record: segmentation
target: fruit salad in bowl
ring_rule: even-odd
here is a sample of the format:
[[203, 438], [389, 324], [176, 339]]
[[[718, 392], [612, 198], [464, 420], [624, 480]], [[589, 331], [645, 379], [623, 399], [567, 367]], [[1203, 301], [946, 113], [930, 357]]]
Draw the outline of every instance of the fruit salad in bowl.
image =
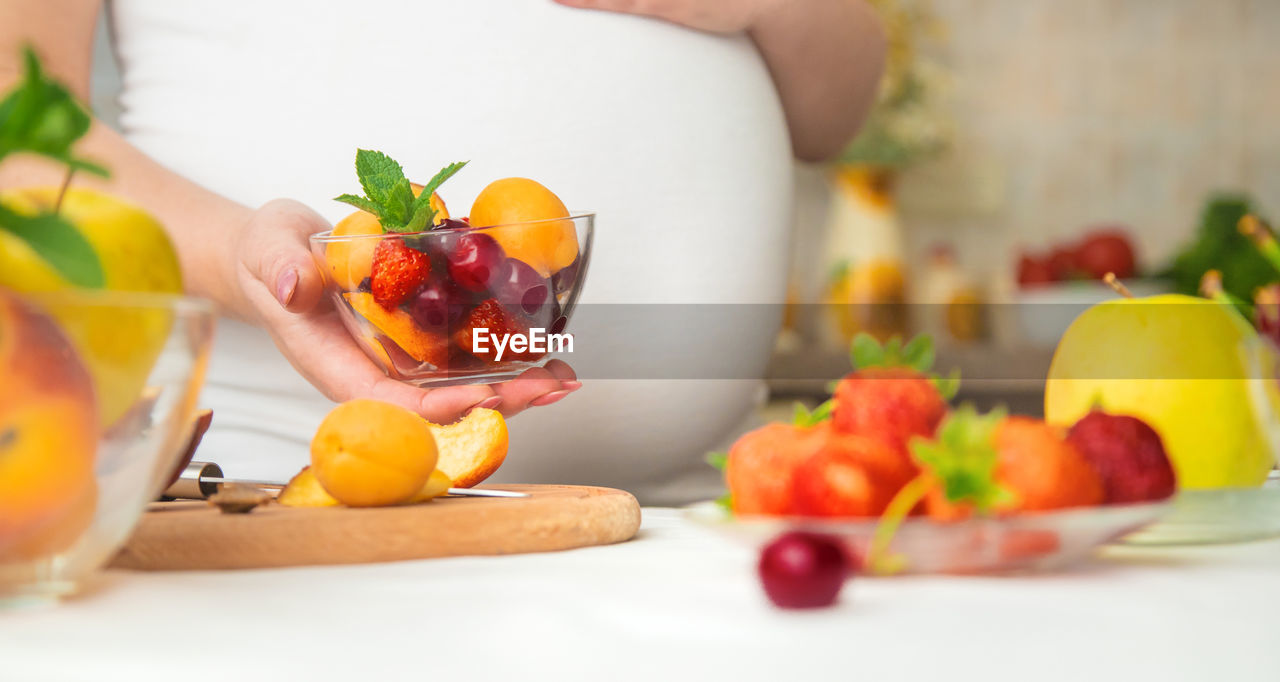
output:
[[355, 162], [365, 196], [343, 195], [337, 199], [360, 209], [340, 221], [333, 230], [311, 236], [312, 250], [326, 278], [326, 286], [344, 322], [369, 357], [391, 377], [420, 386], [492, 382], [515, 377], [524, 370], [538, 366], [554, 352], [572, 352], [572, 337], [565, 332], [587, 271], [593, 232], [594, 214], [570, 212], [552, 191], [528, 178], [505, 178], [489, 184], [477, 197], [467, 217], [453, 218], [437, 189], [466, 164], [451, 164], [423, 186], [408, 182], [398, 164], [381, 153], [361, 150]]

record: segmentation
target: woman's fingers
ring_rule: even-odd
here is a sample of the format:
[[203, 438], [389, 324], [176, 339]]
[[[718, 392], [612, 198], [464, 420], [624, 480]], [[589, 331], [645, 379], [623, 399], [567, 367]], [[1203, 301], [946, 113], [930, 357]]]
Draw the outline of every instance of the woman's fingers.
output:
[[562, 361], [552, 360], [546, 367], [527, 370], [511, 381], [493, 385], [493, 391], [502, 398], [501, 410], [506, 416], [511, 416], [530, 407], [546, 406], [560, 400], [581, 386], [570, 366]]
[[310, 252], [309, 235], [329, 228], [328, 223], [320, 216], [302, 204], [291, 200], [275, 200], [264, 205], [256, 211], [240, 248], [241, 264], [280, 306], [294, 313], [306, 312], [314, 309], [323, 297], [323, 279]]

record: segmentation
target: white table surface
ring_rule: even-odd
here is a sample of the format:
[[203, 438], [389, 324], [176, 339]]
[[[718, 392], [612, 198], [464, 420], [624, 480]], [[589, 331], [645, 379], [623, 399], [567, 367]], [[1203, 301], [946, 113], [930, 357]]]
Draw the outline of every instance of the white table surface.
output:
[[0, 680], [186, 680], [559, 679], [697, 679], [720, 682], [748, 679], [967, 680], [1280, 680], [1280, 541], [1172, 550], [1113, 549], [1091, 564], [1070, 572], [1037, 576], [856, 579], [847, 585], [839, 607], [816, 612], [781, 612], [767, 605], [754, 576], [754, 552], [686, 522], [672, 509], [646, 509], [640, 536], [626, 544], [541, 555], [427, 560], [376, 565], [217, 572], [106, 572], [96, 590], [54, 608], [0, 612]]

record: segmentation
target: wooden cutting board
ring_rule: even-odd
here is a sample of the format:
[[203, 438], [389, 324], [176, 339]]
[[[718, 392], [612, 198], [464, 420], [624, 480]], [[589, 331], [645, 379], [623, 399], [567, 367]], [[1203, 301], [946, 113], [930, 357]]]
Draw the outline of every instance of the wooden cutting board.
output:
[[425, 504], [377, 508], [290, 508], [271, 503], [246, 514], [224, 514], [202, 501], [157, 502], [149, 507], [126, 545], [116, 557], [111, 567], [142, 570], [231, 569], [380, 562], [464, 555], [489, 555], [544, 552], [629, 541], [640, 526], [640, 508], [635, 498], [627, 492], [608, 488], [550, 485], [480, 486], [529, 493], [529, 498], [441, 498]]

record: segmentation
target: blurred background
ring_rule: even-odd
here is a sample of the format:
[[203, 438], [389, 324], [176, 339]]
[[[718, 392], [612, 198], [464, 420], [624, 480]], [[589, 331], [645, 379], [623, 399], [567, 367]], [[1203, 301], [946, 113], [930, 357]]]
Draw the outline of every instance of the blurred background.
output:
[[[1222, 268], [1228, 288], [1248, 295], [1268, 274], [1235, 231], [1235, 221], [1247, 210], [1274, 217], [1280, 206], [1280, 55], [1272, 41], [1280, 32], [1280, 2], [1269, 0], [874, 0], [891, 33], [890, 65], [873, 119], [837, 164], [796, 167], [797, 197], [789, 312], [771, 379], [776, 397], [815, 397], [828, 379], [847, 371], [847, 339], [861, 329], [883, 337], [927, 331], [940, 343], [940, 368], [961, 367], [967, 397], [982, 403], [1001, 401], [1034, 413], [1053, 346], [1074, 315], [1091, 302], [1114, 295], [1097, 278], [1110, 269], [1139, 293], [1194, 289], [1205, 268]], [[109, 123], [118, 114], [116, 73], [104, 26], [99, 28], [94, 93], [94, 109]]]

